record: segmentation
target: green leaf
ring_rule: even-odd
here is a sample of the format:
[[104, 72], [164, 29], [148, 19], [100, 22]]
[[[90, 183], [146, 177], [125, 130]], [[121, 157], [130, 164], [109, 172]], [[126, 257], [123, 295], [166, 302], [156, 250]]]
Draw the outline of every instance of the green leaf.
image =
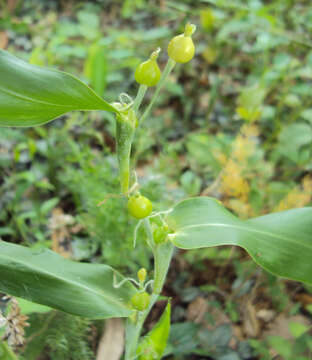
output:
[[90, 47], [88, 52], [88, 56], [84, 65], [84, 70], [85, 76], [89, 79], [91, 84], [98, 95], [102, 95], [105, 90], [108, 70], [107, 52], [107, 48], [103, 45], [97, 42]]
[[53, 310], [49, 307], [32, 302], [29, 301], [22, 298], [17, 298], [19, 307], [20, 307], [21, 311], [21, 313], [26, 315], [34, 313], [45, 313], [50, 311]]
[[[299, 164], [303, 162], [307, 162], [311, 159], [309, 148], [311, 148], [312, 140], [312, 129], [311, 125], [304, 123], [294, 123], [283, 128], [279, 135], [279, 142], [277, 148], [277, 152], [289, 159], [295, 163]], [[305, 146], [306, 150], [303, 150]]]
[[285, 359], [290, 359], [292, 355], [292, 344], [287, 340], [279, 336], [272, 336], [268, 338], [268, 341], [272, 348], [278, 352], [278, 354], [282, 355]]
[[310, 108], [308, 109], [306, 109], [302, 111], [300, 115], [301, 115], [301, 117], [308, 121], [312, 124], [312, 109]]
[[245, 249], [258, 264], [270, 272], [283, 277], [312, 284], [312, 208], [308, 207], [281, 212], [263, 216], [245, 221], [239, 219], [224, 208], [220, 202], [214, 199], [205, 197], [187, 199], [177, 204], [167, 218], [168, 224], [175, 232], [169, 236], [175, 246], [185, 249], [192, 249], [223, 245], [236, 245]]
[[158, 322], [154, 327], [143, 339], [140, 343], [137, 350], [138, 360], [160, 360], [165, 350], [170, 331], [170, 327], [171, 305], [169, 301], [166, 308]]
[[72, 110], [104, 110], [118, 113], [118, 110], [98, 96], [95, 92], [77, 78], [67, 73], [51, 69], [47, 69], [34, 65], [29, 64], [19, 59], [3, 50], [0, 50], [0, 126], [32, 126], [41, 125], [58, 117]]
[[9, 347], [6, 342], [1, 342], [0, 345], [0, 360], [18, 360], [18, 358], [17, 357]]
[[58, 203], [59, 203], [60, 199], [55, 197], [45, 201], [44, 201], [40, 207], [40, 212], [43, 214], [41, 215], [46, 215], [55, 208]]
[[113, 284], [115, 275], [117, 282], [124, 278], [108, 265], [79, 263], [67, 260], [55, 253], [46, 249], [34, 250], [21, 246], [0, 241], [0, 291], [12, 295], [73, 314], [93, 319], [101, 319], [113, 317], [128, 317], [132, 312], [129, 305], [131, 296], [135, 294], [136, 290], [132, 284], [128, 282], [116, 289]]
[[299, 338], [301, 336], [309, 330], [309, 326], [305, 325], [301, 323], [295, 322], [290, 322], [289, 324], [289, 328], [290, 332], [295, 338]]
[[165, 355], [177, 355], [178, 358], [180, 354], [181, 355], [185, 355], [193, 353], [199, 346], [199, 341], [198, 337], [199, 325], [191, 322], [185, 322], [181, 323], [176, 323], [172, 324], [170, 334], [169, 342], [167, 347], [165, 351]]

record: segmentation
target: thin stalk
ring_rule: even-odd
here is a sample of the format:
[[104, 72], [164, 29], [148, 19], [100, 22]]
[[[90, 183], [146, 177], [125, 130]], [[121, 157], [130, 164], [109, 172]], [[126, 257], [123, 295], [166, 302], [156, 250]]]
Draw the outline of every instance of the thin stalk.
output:
[[176, 63], [175, 61], [170, 58], [169, 59], [161, 76], [160, 80], [157, 85], [156, 89], [149, 105], [148, 106], [140, 119], [139, 123], [142, 123], [149, 114], [154, 104], [158, 97], [159, 93], [165, 82], [170, 73], [174, 67]]
[[172, 256], [173, 249], [173, 245], [169, 242], [155, 246], [150, 221], [148, 218], [143, 221], [147, 236], [147, 240], [153, 251], [155, 266], [155, 273], [154, 280], [156, 284], [152, 293], [150, 303], [148, 307], [145, 311], [137, 313], [137, 317], [135, 321], [130, 318], [127, 319], [126, 328], [126, 343], [125, 360], [134, 360], [136, 357], [136, 353], [139, 342], [140, 335], [145, 321], [150, 311], [156, 302], [163, 287]]
[[140, 86], [137, 93], [136, 97], [133, 104], [133, 108], [136, 114], [137, 114], [137, 110], [138, 111], [144, 97], [147, 90], [147, 86], [145, 85], [140, 85]]
[[133, 143], [134, 128], [132, 124], [128, 121], [117, 117], [116, 126], [116, 136], [117, 152], [117, 156], [119, 167], [119, 174], [122, 194], [127, 194], [129, 189], [130, 181], [130, 160], [132, 141]]
[[136, 357], [136, 352], [139, 342], [140, 335], [145, 321], [150, 311], [156, 302], [158, 298], [159, 294], [152, 294], [149, 306], [145, 311], [138, 313], [137, 319], [134, 324], [130, 318], [127, 319], [126, 328], [126, 345], [125, 360], [134, 360]]
[[149, 246], [150, 246], [153, 251], [155, 247], [155, 246], [153, 238], [153, 235], [150, 223], [150, 220], [147, 218], [146, 217], [143, 221], [143, 222], [147, 237], [147, 242]]

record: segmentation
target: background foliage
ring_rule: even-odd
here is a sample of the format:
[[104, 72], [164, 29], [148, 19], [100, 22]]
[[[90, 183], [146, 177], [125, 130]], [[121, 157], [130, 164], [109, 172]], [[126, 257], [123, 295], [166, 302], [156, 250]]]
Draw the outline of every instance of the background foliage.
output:
[[[312, 104], [310, 90], [312, 75], [312, 44], [311, 33], [312, 7], [309, 1], [279, 0], [269, 1], [251, 0], [230, 2], [223, 0], [149, 1], [145, 0], [103, 1], [10, 0], [0, 2], [0, 47], [34, 64], [57, 68], [77, 75], [108, 101], [114, 101], [122, 91], [135, 95], [134, 68], [158, 46], [164, 50], [159, 59], [162, 65], [166, 61], [165, 50], [170, 38], [183, 29], [183, 25], [188, 18], [199, 26], [193, 40], [197, 45], [197, 55], [191, 63], [176, 68], [160, 98], [157, 108], [139, 131], [134, 150], [142, 192], [161, 210], [188, 196], [209, 195], [219, 199], [241, 219], [312, 204]], [[112, 114], [97, 112], [86, 114], [76, 112], [45, 126], [29, 129], [0, 129], [0, 236], [3, 240], [40, 249], [48, 247], [66, 257], [85, 262], [107, 263], [126, 273], [133, 274], [142, 266], [152, 270], [152, 265], [141, 236], [134, 252], [132, 246], [134, 222], [125, 211], [125, 199], [116, 196], [119, 191], [116, 160], [112, 135], [115, 131]], [[168, 359], [271, 359], [274, 355], [284, 359], [310, 359], [312, 351], [312, 344], [310, 335], [312, 294], [310, 289], [298, 283], [278, 279], [258, 268], [241, 249], [222, 247], [177, 253], [163, 294], [173, 297], [172, 317], [175, 322], [167, 351]], [[22, 359], [33, 359], [43, 353], [46, 359], [93, 359], [102, 325], [58, 313], [31, 314], [26, 336], [26, 345], [17, 351]], [[149, 320], [152, 324], [161, 311], [157, 307]], [[44, 323], [42, 334], [38, 329]]]

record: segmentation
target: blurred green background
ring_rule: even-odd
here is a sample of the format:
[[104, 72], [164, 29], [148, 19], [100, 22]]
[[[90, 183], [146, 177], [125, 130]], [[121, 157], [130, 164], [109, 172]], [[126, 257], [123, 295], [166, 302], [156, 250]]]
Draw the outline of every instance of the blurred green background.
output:
[[[134, 70], [139, 63], [147, 59], [154, 49], [161, 47], [159, 62], [162, 69], [167, 61], [166, 47], [171, 38], [182, 31], [187, 20], [198, 26], [193, 38], [196, 47], [196, 57], [189, 63], [176, 66], [152, 113], [137, 133], [133, 152], [142, 192], [152, 200], [157, 210], [164, 210], [183, 198], [202, 195], [216, 197], [238, 216], [245, 218], [276, 211], [312, 205], [312, 5], [310, 1], [281, 0], [239, 0], [231, 2], [224, 0], [156, 0], [95, 1], [63, 0], [1, 0], [0, 5], [0, 47], [33, 64], [67, 71], [79, 77], [108, 101], [116, 101], [120, 93], [125, 92], [134, 98], [139, 85], [134, 82]], [[115, 131], [113, 115], [102, 112], [84, 113], [74, 112], [42, 127], [19, 129], [0, 128], [0, 236], [3, 240], [37, 248], [48, 247], [67, 257], [78, 261], [107, 263], [132, 276], [142, 265], [152, 271], [151, 257], [140, 234], [136, 250], [132, 248], [133, 232], [136, 222], [129, 217], [125, 209], [126, 199], [118, 197], [119, 189], [117, 166], [113, 136]], [[312, 339], [310, 335], [312, 306], [312, 291], [302, 284], [278, 279], [257, 267], [243, 250], [227, 247], [177, 253], [163, 294], [173, 297], [173, 328], [166, 359], [211, 359], [226, 360], [249, 359], [312, 359]], [[25, 346], [15, 351], [25, 360], [44, 359], [94, 359], [103, 323], [91, 322], [56, 312], [30, 315]], [[162, 309], [156, 308], [148, 323], [153, 323]], [[147, 104], [152, 94], [150, 89], [142, 106]], [[105, 204], [97, 206], [105, 198]]]

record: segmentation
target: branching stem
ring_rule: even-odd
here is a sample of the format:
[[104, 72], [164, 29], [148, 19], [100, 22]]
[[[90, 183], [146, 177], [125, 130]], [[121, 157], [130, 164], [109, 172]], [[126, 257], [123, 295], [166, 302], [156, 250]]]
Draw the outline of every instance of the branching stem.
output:
[[[141, 312], [137, 312], [135, 320], [134, 321], [131, 317], [127, 319], [126, 330], [126, 345], [125, 360], [136, 360], [136, 351], [138, 346], [139, 340], [143, 325], [150, 311], [156, 302], [163, 287], [167, 272], [170, 264], [173, 246], [171, 243], [163, 244], [164, 248], [160, 245], [156, 245], [154, 242], [152, 230], [149, 217], [143, 220], [143, 222], [147, 236], [147, 240], [153, 251], [155, 264], [155, 270], [153, 292], [150, 299], [150, 303], [147, 309]], [[169, 252], [167, 248], [167, 247], [169, 247]]]

